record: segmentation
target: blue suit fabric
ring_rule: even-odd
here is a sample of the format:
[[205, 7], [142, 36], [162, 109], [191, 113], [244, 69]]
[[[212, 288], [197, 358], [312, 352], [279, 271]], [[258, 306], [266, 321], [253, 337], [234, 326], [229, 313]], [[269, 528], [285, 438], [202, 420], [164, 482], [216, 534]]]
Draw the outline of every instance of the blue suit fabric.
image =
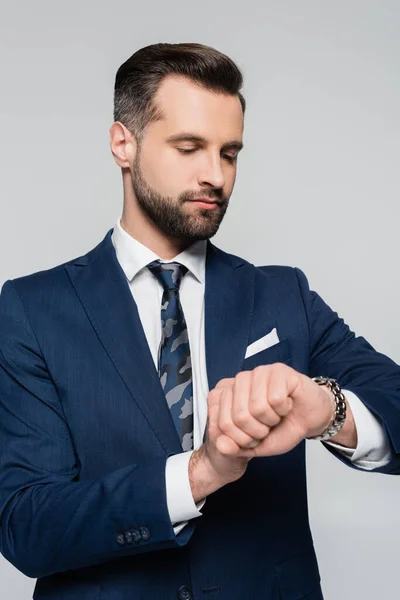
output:
[[[100, 244], [89, 253], [60, 266], [4, 283], [0, 299], [0, 549], [4, 557], [29, 577], [38, 578], [34, 594], [35, 600], [202, 600], [322, 600], [320, 578], [308, 520], [304, 441], [284, 455], [251, 460], [244, 476], [208, 497], [201, 517], [190, 522], [176, 537], [166, 505], [165, 468], [167, 457], [183, 451], [129, 286], [117, 259], [111, 239], [112, 229]], [[219, 380], [263, 364], [282, 362], [309, 376], [322, 375], [336, 378], [343, 387], [354, 392], [383, 424], [393, 454], [390, 463], [379, 471], [395, 474], [400, 473], [400, 367], [352, 332], [340, 317], [309, 287], [305, 275], [297, 267], [257, 266], [219, 249], [207, 241], [205, 296], [205, 339], [208, 383], [211, 391]], [[281, 342], [245, 359], [246, 347], [276, 327]]]

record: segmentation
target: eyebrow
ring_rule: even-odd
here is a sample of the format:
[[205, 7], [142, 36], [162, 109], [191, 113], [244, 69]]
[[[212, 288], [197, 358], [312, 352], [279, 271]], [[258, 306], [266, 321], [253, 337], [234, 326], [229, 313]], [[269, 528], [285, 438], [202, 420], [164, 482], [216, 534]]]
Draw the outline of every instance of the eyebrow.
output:
[[[169, 136], [166, 141], [169, 143], [183, 142], [185, 141], [206, 144], [207, 140], [203, 137], [189, 132], [181, 133]], [[232, 140], [222, 145], [222, 150], [230, 149], [234, 148], [240, 151], [244, 146], [242, 142], [238, 140]]]

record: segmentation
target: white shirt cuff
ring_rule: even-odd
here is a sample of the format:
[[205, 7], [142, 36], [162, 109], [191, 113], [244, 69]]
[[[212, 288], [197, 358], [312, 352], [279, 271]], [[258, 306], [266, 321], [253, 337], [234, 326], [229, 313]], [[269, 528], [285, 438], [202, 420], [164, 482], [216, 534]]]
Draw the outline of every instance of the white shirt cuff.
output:
[[177, 535], [185, 526], [189, 520], [202, 516], [200, 509], [205, 505], [205, 499], [196, 504], [193, 498], [189, 480], [189, 473], [188, 471], [189, 461], [193, 451], [189, 451], [168, 457], [166, 464], [166, 489], [167, 505], [171, 522], [174, 528], [175, 535]]
[[370, 470], [384, 466], [390, 462], [391, 452], [383, 427], [379, 421], [354, 393], [348, 390], [342, 389], [353, 415], [357, 431], [358, 442], [356, 449], [342, 446], [333, 442], [327, 441], [325, 443], [333, 447], [349, 459], [357, 466], [366, 470]]

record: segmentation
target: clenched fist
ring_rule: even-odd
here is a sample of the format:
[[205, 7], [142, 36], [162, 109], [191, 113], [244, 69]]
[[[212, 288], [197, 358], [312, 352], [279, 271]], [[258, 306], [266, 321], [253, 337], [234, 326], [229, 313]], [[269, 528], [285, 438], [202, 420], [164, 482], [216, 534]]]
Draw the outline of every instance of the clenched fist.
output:
[[[221, 380], [208, 394], [208, 416], [206, 441], [201, 448], [193, 453], [189, 462], [189, 478], [193, 497], [196, 502], [223, 486], [240, 478], [246, 470], [248, 461], [253, 457], [272, 456], [288, 452], [305, 438], [321, 434], [332, 421], [334, 413], [334, 398], [332, 392], [325, 386], [320, 386], [309, 377], [281, 363], [258, 366], [254, 370], [239, 372], [235, 377]], [[342, 429], [334, 438], [335, 442], [351, 447], [357, 447], [357, 434], [351, 410], [348, 406], [346, 420]]]
[[276, 364], [259, 366], [253, 370], [239, 372], [234, 378], [221, 380], [209, 394], [208, 401], [209, 418], [208, 423], [208, 431], [210, 438], [215, 440], [215, 448], [224, 455], [247, 457], [278, 455], [289, 451], [305, 438], [320, 434], [332, 420], [334, 412], [334, 403], [333, 396], [329, 389], [316, 383], [308, 377], [283, 364]]

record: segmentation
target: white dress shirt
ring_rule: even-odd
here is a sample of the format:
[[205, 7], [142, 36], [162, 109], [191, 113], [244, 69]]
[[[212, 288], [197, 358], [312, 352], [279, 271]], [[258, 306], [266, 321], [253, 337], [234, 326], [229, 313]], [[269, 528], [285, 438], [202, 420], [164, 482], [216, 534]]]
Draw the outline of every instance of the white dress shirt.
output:
[[[186, 266], [188, 270], [180, 285], [180, 299], [187, 325], [192, 367], [194, 422], [193, 444], [195, 450], [201, 446], [206, 425], [208, 388], [205, 352], [204, 314], [205, 267], [207, 240], [196, 241], [188, 248], [170, 260], [163, 260], [147, 247], [128, 234], [122, 227], [119, 218], [112, 235], [112, 240], [119, 263], [127, 278], [154, 362], [157, 370], [158, 349], [161, 339], [161, 319], [160, 314], [163, 289], [161, 284], [146, 267], [151, 261], [159, 259], [163, 262], [178, 262]], [[355, 394], [347, 390], [343, 390], [353, 414], [357, 430], [358, 444], [356, 450], [330, 443], [357, 466], [367, 470], [383, 466], [389, 462], [390, 452], [389, 446], [380, 423]], [[183, 528], [190, 519], [201, 516], [200, 510], [205, 501], [195, 504], [192, 496], [188, 473], [188, 463], [193, 450], [168, 457], [166, 465], [166, 490], [168, 511], [176, 534]]]

